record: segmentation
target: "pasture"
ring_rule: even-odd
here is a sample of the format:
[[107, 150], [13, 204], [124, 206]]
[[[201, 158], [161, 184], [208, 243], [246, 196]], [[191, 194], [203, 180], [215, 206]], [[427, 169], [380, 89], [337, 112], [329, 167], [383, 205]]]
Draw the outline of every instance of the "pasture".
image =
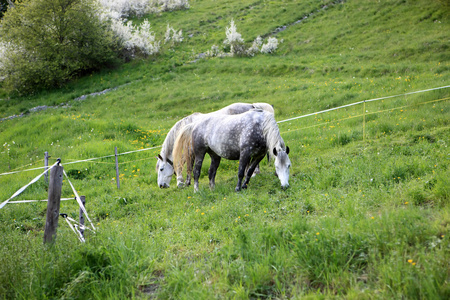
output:
[[[183, 31], [185, 40], [174, 48], [166, 45], [160, 55], [82, 77], [57, 90], [43, 91], [35, 95], [9, 98], [0, 90], [0, 118], [25, 113], [22, 117], [0, 121], [0, 174], [43, 166], [44, 151], [49, 151], [51, 165], [59, 158], [79, 194], [87, 196], [86, 208], [97, 229], [96, 233], [86, 232], [86, 243], [80, 243], [66, 223], [60, 219], [55, 245], [42, 245], [46, 203], [8, 204], [0, 211], [0, 299], [288, 299], [446, 299], [450, 297], [449, 269], [450, 255], [449, 89], [449, 4], [445, 1], [288, 1], [190, 1], [190, 9], [146, 16], [161, 39], [168, 24]], [[251, 179], [248, 189], [235, 193], [238, 165], [236, 161], [221, 160], [213, 192], [208, 187], [208, 155], [202, 167], [199, 193], [192, 186], [178, 190], [175, 177], [167, 190], [157, 187], [156, 157], [168, 131], [178, 120], [194, 112], [208, 113], [235, 102], [265, 102], [273, 104], [280, 132], [290, 151], [291, 168], [288, 189], [282, 190], [272, 162], [261, 161], [261, 173]], [[215, 45], [222, 47], [226, 28], [233, 17], [246, 43], [275, 31], [280, 43], [275, 54], [258, 54], [253, 57], [197, 58]], [[30, 171], [0, 176], [0, 202], [4, 201], [42, 171]], [[47, 198], [47, 186], [42, 178], [14, 200]], [[119, 156], [120, 190], [116, 185], [114, 157], [70, 164], [70, 162], [113, 155], [116, 146], [120, 153], [150, 148], [154, 149]], [[75, 201], [63, 201], [60, 210], [76, 219], [79, 210]], [[279, 122], [352, 103], [397, 95], [284, 122]], [[74, 197], [69, 185], [63, 181], [63, 197]], [[101, 95], [76, 98], [108, 89], [113, 89]], [[45, 105], [53, 107], [35, 113], [32, 108]]]

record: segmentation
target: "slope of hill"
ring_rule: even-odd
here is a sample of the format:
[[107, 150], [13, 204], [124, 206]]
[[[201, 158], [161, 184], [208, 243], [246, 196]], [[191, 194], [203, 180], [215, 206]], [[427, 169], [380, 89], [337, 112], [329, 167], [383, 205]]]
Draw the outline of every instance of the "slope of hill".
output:
[[[50, 164], [59, 157], [78, 192], [87, 197], [87, 209], [97, 228], [97, 233], [86, 232], [87, 243], [80, 243], [69, 227], [61, 220], [56, 244], [51, 247], [42, 245], [46, 207], [44, 203], [9, 204], [0, 210], [1, 251], [0, 262], [0, 294], [5, 298], [123, 298], [200, 299], [223, 298], [249, 299], [270, 298], [408, 298], [448, 299], [450, 292], [448, 273], [449, 267], [450, 181], [448, 156], [449, 132], [449, 7], [446, 1], [405, 0], [373, 1], [216, 1], [192, 0], [188, 10], [146, 16], [158, 36], [163, 37], [167, 24], [184, 31], [184, 42], [176, 46], [165, 45], [160, 56], [130, 62], [120, 67], [78, 79], [62, 89], [42, 92], [33, 96], [0, 100], [0, 118], [25, 113], [22, 117], [0, 121], [0, 172], [20, 172], [0, 176], [0, 202], [4, 201], [42, 171], [19, 171], [42, 166], [45, 150], [51, 154]], [[277, 122], [308, 114], [312, 116], [279, 123], [281, 133], [291, 152], [292, 165], [289, 190], [282, 190], [271, 163], [262, 161], [262, 172], [251, 180], [248, 190], [235, 193], [237, 162], [223, 160], [219, 169], [214, 192], [207, 188], [208, 161], [204, 163], [199, 192], [194, 194], [192, 187], [161, 189], [156, 186], [155, 157], [168, 131], [181, 118], [195, 111], [210, 112], [234, 102], [266, 102], [274, 104]], [[258, 54], [253, 57], [203, 57], [214, 44], [222, 50], [226, 27], [233, 18], [248, 47], [257, 36], [277, 38], [280, 42], [275, 54]], [[46, 199], [48, 185], [40, 179], [16, 199]], [[115, 146], [122, 152], [154, 148], [120, 156], [120, 190], [116, 187], [114, 156], [69, 164], [76, 161], [113, 155]], [[75, 202], [65, 200], [60, 210], [75, 218], [79, 210]], [[73, 197], [66, 181], [63, 186], [63, 196]], [[361, 101], [360, 104], [316, 114], [312, 114]], [[53, 107], [34, 112], [33, 107]], [[80, 96], [106, 91], [96, 96]]]

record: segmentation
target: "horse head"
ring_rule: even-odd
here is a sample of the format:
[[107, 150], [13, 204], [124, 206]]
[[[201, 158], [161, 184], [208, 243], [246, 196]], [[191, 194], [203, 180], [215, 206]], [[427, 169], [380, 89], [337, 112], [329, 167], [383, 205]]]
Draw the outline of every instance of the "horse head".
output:
[[281, 183], [281, 188], [285, 189], [289, 187], [289, 175], [291, 163], [289, 157], [288, 158], [289, 151], [289, 147], [286, 147], [286, 151], [282, 150], [277, 151], [276, 148], [273, 148], [273, 153], [275, 157], [275, 161], [274, 163], [277, 177], [278, 177]]
[[157, 180], [159, 188], [169, 188], [171, 179], [174, 172], [173, 162], [171, 160], [167, 159], [163, 159], [163, 157], [159, 154], [158, 153], [157, 159], [156, 170], [157, 168], [158, 176]]

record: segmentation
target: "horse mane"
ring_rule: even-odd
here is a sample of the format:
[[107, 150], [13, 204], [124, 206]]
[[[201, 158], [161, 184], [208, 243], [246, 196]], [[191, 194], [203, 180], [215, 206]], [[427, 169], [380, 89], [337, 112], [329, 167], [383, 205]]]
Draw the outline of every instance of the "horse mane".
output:
[[286, 151], [286, 147], [284, 141], [281, 136], [278, 126], [273, 114], [263, 110], [264, 116], [264, 120], [262, 124], [264, 137], [265, 137], [268, 149], [269, 155], [272, 160], [273, 156], [273, 149], [276, 148], [277, 152], [281, 150]]
[[176, 123], [175, 124], [168, 133], [165, 139], [160, 152], [161, 156], [166, 159], [169, 158], [170, 160], [173, 156], [172, 151], [177, 137], [182, 128], [187, 124], [192, 123], [194, 118], [199, 116], [203, 114], [200, 113], [194, 113], [180, 120]]
[[188, 167], [188, 171], [189, 173], [189, 168], [192, 164], [194, 157], [192, 141], [192, 134], [195, 124], [196, 123], [192, 122], [183, 126], [176, 138], [173, 148], [173, 158], [174, 170], [176, 170], [177, 174], [181, 174], [185, 165]]

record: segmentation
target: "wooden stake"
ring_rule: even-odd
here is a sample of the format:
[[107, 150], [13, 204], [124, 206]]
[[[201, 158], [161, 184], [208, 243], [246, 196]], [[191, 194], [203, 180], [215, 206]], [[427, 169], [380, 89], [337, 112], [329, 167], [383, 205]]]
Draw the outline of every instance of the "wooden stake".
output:
[[[83, 212], [83, 211], [80, 206], [79, 217], [79, 223], [84, 226], [85, 222], [85, 218]], [[83, 205], [83, 207], [85, 207], [86, 199], [85, 201], [85, 196], [80, 196], [81, 201]], [[83, 237], [84, 239], [84, 229], [80, 228], [79, 227], [79, 231]]]
[[63, 177], [63, 167], [59, 165], [55, 166], [50, 174], [50, 179], [48, 193], [48, 199], [46, 221], [44, 235], [44, 243], [54, 242], [56, 238], [56, 232], [58, 224], [58, 220], [60, 208], [61, 192]]
[[[45, 155], [45, 160], [44, 167], [45, 165], [45, 170], [48, 170], [48, 161], [49, 155], [48, 157], [48, 153], [46, 150]], [[45, 179], [45, 183], [48, 183], [48, 173], [47, 171], [44, 175]]]
[[366, 124], [365, 120], [366, 110], [365, 106], [366, 102], [364, 99], [363, 108], [363, 142], [365, 142], [365, 122]]
[[116, 172], [116, 176], [117, 188], [120, 189], [119, 173], [118, 158], [118, 154], [117, 147], [115, 147], [115, 156]]

